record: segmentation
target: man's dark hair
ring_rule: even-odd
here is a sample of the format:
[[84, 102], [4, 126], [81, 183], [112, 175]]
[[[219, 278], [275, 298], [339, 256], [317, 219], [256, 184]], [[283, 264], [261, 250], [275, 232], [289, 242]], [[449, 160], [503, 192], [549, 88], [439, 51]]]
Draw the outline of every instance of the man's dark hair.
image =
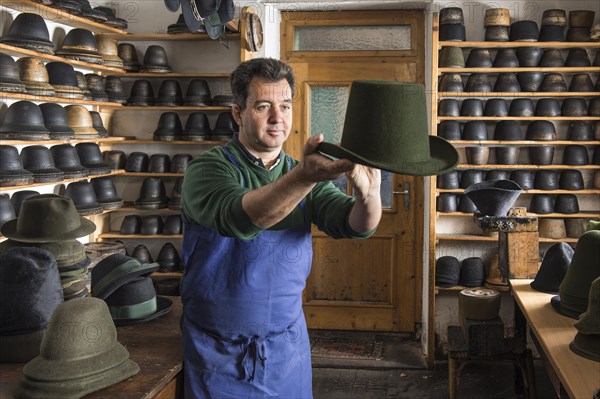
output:
[[248, 95], [248, 88], [253, 77], [259, 77], [272, 82], [276, 82], [285, 79], [288, 83], [291, 89], [291, 95], [294, 96], [294, 87], [295, 79], [292, 68], [287, 64], [279, 60], [271, 58], [257, 58], [245, 62], [241, 64], [235, 69], [230, 78], [231, 89], [234, 97], [234, 103], [239, 105], [243, 111], [246, 107], [246, 103]]

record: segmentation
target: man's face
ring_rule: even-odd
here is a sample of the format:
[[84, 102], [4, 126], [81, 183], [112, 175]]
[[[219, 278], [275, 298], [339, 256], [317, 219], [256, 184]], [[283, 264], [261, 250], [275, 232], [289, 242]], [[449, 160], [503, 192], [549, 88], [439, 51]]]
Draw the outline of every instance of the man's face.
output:
[[261, 78], [253, 77], [248, 90], [248, 97], [246, 103], [246, 108], [242, 111], [238, 105], [234, 105], [232, 111], [234, 118], [240, 127], [240, 141], [250, 149], [258, 153], [280, 151], [283, 144], [289, 135], [292, 122], [292, 100], [291, 89], [286, 79], [276, 82], [271, 82]]

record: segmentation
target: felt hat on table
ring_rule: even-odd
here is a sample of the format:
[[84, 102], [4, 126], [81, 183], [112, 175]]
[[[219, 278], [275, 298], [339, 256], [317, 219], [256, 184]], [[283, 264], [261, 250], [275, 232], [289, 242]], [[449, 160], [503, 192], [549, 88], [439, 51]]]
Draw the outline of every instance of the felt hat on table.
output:
[[569, 317], [576, 319], [586, 311], [588, 303], [590, 287], [593, 281], [600, 276], [600, 245], [600, 227], [594, 224], [590, 224], [590, 230], [580, 236], [576, 246], [570, 266], [560, 286], [559, 295], [552, 297], [551, 302], [552, 306], [560, 313]]
[[442, 138], [428, 135], [425, 89], [423, 85], [388, 81], [354, 81], [351, 86], [341, 141], [340, 145], [324, 142], [317, 147], [320, 153], [336, 158], [345, 158], [357, 163], [396, 173], [411, 175], [435, 175], [450, 172], [458, 162], [458, 152], [452, 145]]
[[110, 295], [123, 285], [134, 280], [139, 277], [146, 277], [158, 270], [159, 265], [156, 263], [145, 263], [143, 264], [136, 259], [122, 254], [116, 253], [105, 258], [96, 265], [92, 270], [92, 280], [91, 282], [92, 296], [105, 300]]
[[[74, 399], [112, 385], [138, 373], [140, 369], [138, 365], [130, 359], [127, 349], [117, 341], [117, 332], [112, 320], [106, 303], [98, 298], [84, 297], [70, 300], [59, 305], [52, 315], [40, 348], [40, 355], [28, 362], [23, 369], [23, 377], [14, 389], [13, 394], [15, 398]], [[65, 328], [71, 326], [70, 330]]]
[[548, 249], [545, 254], [541, 265], [534, 279], [531, 283], [531, 287], [537, 291], [552, 293], [558, 293], [561, 282], [566, 274], [573, 257], [574, 251], [572, 247], [566, 243], [563, 242], [555, 244]]
[[62, 288], [54, 257], [50, 252], [37, 248], [18, 247], [10, 249], [0, 254], [0, 362], [27, 362], [39, 354], [41, 341], [51, 316], [56, 307], [63, 302]]
[[600, 362], [600, 276], [592, 282], [589, 293], [588, 309], [582, 314], [579, 319], [574, 325], [578, 331], [570, 345], [571, 350], [581, 356], [595, 361]]
[[5, 222], [0, 231], [6, 237], [18, 241], [40, 243], [70, 240], [88, 235], [95, 231], [96, 227], [94, 223], [79, 215], [72, 200], [66, 197], [53, 194], [41, 194], [26, 199], [22, 203], [18, 219]]

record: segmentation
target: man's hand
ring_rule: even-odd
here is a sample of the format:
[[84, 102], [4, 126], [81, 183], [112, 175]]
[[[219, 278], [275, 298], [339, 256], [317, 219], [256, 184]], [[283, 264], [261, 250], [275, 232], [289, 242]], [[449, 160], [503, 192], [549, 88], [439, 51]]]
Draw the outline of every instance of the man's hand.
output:
[[316, 183], [322, 181], [334, 180], [340, 177], [344, 174], [353, 170], [354, 165], [351, 161], [344, 159], [336, 160], [332, 160], [324, 156], [319, 154], [316, 150], [318, 146], [324, 139], [322, 134], [311, 136], [304, 145], [303, 152], [303, 160], [297, 165], [300, 169], [300, 176], [305, 182]]

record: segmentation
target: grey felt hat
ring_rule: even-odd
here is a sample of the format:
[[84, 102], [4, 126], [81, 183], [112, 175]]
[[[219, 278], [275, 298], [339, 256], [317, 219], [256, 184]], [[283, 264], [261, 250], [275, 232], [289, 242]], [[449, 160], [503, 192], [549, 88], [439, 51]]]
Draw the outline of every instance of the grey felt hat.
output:
[[[28, 362], [23, 369], [23, 378], [15, 388], [13, 393], [15, 398], [76, 399], [116, 383], [140, 372], [140, 367], [130, 359], [127, 349], [117, 341], [117, 334], [108, 307], [105, 302], [97, 298], [83, 297], [64, 302], [57, 307], [51, 318], [40, 348], [40, 355]], [[73, 326], [66, 334], [65, 326]]]
[[[354, 162], [397, 173], [411, 175], [435, 175], [450, 172], [458, 162], [458, 152], [452, 145], [442, 138], [428, 135], [427, 118], [424, 86], [419, 84], [403, 83], [387, 81], [353, 81], [351, 88], [343, 131], [340, 145], [324, 142], [319, 145], [318, 152], [337, 158], [347, 158]], [[371, 137], [366, 137], [364, 132], [370, 132]]]

